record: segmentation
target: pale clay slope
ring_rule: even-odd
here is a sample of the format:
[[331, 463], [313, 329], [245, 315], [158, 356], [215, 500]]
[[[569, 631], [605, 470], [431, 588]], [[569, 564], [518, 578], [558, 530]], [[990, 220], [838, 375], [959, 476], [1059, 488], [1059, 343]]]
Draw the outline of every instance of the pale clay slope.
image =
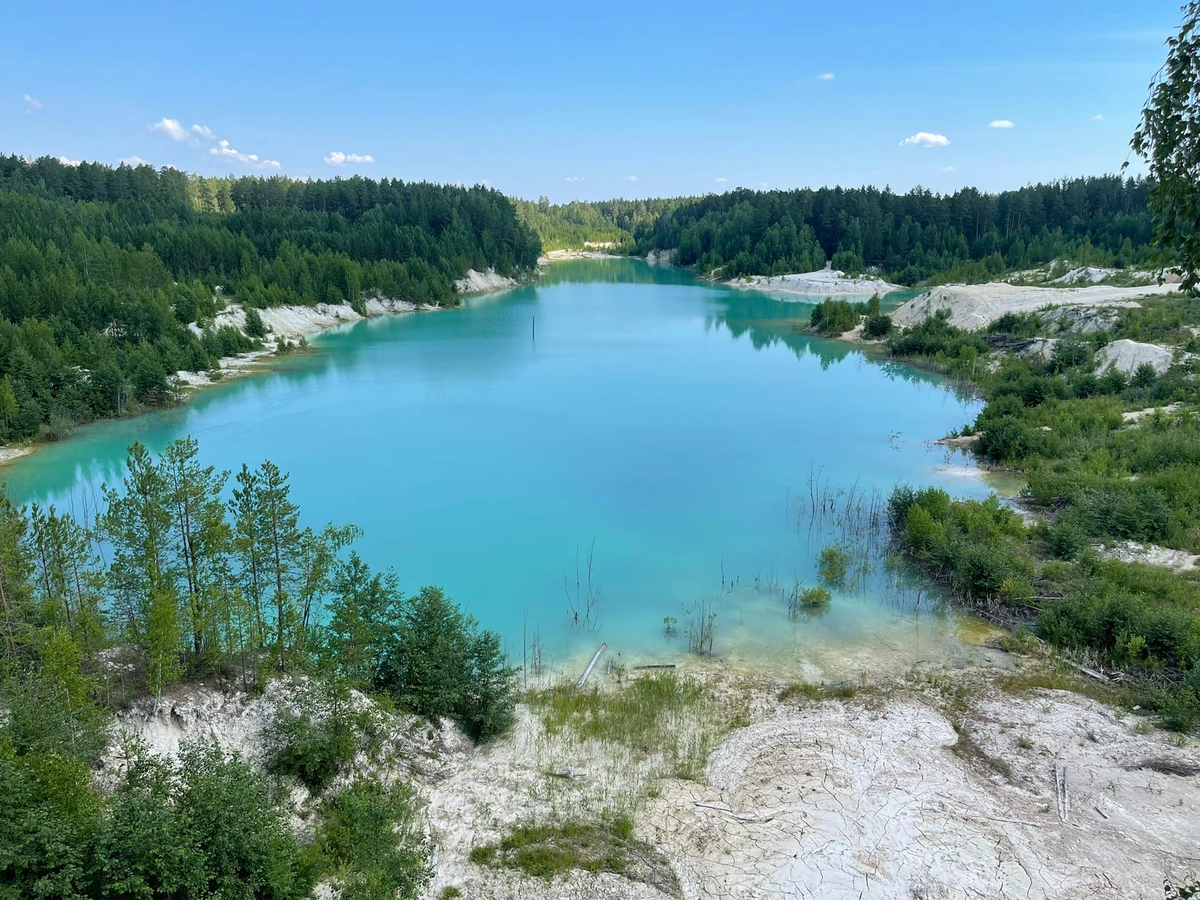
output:
[[1101, 285], [1079, 288], [1022, 287], [999, 282], [983, 284], [938, 286], [904, 304], [892, 314], [893, 322], [902, 328], [916, 325], [944, 309], [950, 311], [949, 324], [968, 330], [981, 330], [1008, 313], [1022, 314], [1035, 312], [1050, 307], [1138, 307], [1137, 298], [1164, 295], [1178, 290], [1178, 286], [1169, 284], [1144, 287], [1116, 287]]
[[874, 294], [882, 295], [901, 288], [882, 279], [866, 277], [851, 277], [840, 271], [828, 269], [807, 273], [776, 276], [749, 276], [728, 282], [729, 286], [736, 288], [826, 297], [868, 297]]
[[[1179, 881], [1200, 866], [1200, 779], [1137, 768], [1150, 759], [1200, 767], [1200, 750], [1169, 744], [1164, 734], [1136, 735], [1136, 719], [1119, 720], [1109, 708], [1073, 694], [1044, 691], [1022, 698], [989, 691], [967, 719], [969, 733], [988, 756], [1005, 760], [1012, 769], [1008, 777], [951, 751], [958, 737], [945, 715], [916, 695], [870, 703], [787, 705], [776, 702], [772, 691], [760, 691], [751, 707], [753, 723], [736, 731], [712, 754], [703, 781], [658, 781], [657, 797], [644, 794], [652, 764], [631, 752], [546, 734], [523, 706], [514, 733], [478, 749], [445, 726], [429, 738], [423, 727], [402, 726], [394, 744], [399, 761], [384, 769], [385, 777], [414, 777], [436, 848], [436, 875], [427, 897], [453, 885], [467, 898], [578, 898], [582, 900], [655, 900], [664, 894], [615, 876], [578, 873], [552, 883], [479, 868], [467, 860], [471, 846], [494, 840], [514, 822], [591, 818], [640, 794], [634, 816], [636, 833], [665, 853], [688, 899], [773, 897], [842, 900], [869, 898], [1010, 898], [1014, 900], [1159, 899], [1164, 875]], [[182, 739], [202, 737], [255, 757], [265, 716], [284, 690], [276, 686], [263, 699], [222, 698], [200, 688], [121, 715], [125, 733], [142, 736], [157, 753], [175, 753]], [[1060, 819], [1053, 776], [1056, 760], [1067, 767], [1068, 808]], [[544, 773], [569, 767], [580, 777], [560, 780]]]
[[[325, 331], [369, 318], [435, 308], [418, 306], [408, 301], [375, 296], [364, 300], [365, 318], [348, 304], [318, 304], [312, 307], [298, 305], [259, 309], [259, 314], [269, 333], [262, 349], [222, 359], [219, 366], [225, 377], [241, 375], [258, 360], [275, 352], [279, 341], [308, 338]], [[490, 270], [483, 272], [472, 270], [455, 284], [460, 295], [467, 295], [507, 290], [519, 285], [517, 281]], [[245, 331], [245, 313], [239, 304], [229, 304], [214, 319], [215, 328], [230, 326], [240, 331]], [[212, 384], [212, 378], [206, 373], [181, 371], [175, 373], [176, 382], [183, 386], [197, 387]], [[203, 333], [196, 323], [190, 323], [189, 328], [199, 336]]]

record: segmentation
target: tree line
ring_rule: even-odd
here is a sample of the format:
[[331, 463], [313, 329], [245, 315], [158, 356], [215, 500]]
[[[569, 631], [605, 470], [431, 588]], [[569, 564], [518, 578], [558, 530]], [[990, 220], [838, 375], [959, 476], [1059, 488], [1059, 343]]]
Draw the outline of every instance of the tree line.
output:
[[869, 268], [900, 284], [953, 280], [984, 281], [1008, 270], [1038, 266], [1065, 257], [1084, 265], [1149, 266], [1154, 260], [1154, 226], [1148, 205], [1152, 184], [1144, 179], [1104, 176], [1065, 180], [992, 194], [969, 188], [942, 195], [920, 187], [903, 194], [872, 187], [758, 191], [741, 188], [720, 194], [664, 200], [522, 205], [522, 214], [548, 240], [560, 242], [618, 238], [618, 243], [641, 255], [653, 250], [674, 251], [676, 263], [725, 278], [805, 272], [823, 268], [827, 262], [853, 275]]
[[169, 376], [176, 371], [212, 371], [220, 358], [249, 348], [249, 342], [234, 330], [211, 327], [219, 305], [231, 300], [256, 308], [286, 304], [347, 303], [359, 307], [371, 295], [445, 306], [459, 302], [454, 282], [472, 268], [512, 275], [533, 269], [541, 249], [536, 235], [518, 220], [512, 202], [494, 190], [360, 178], [302, 182], [280, 177], [205, 179], [147, 166], [66, 165], [49, 157], [33, 161], [0, 156], [0, 440], [59, 437], [77, 423], [173, 402]]

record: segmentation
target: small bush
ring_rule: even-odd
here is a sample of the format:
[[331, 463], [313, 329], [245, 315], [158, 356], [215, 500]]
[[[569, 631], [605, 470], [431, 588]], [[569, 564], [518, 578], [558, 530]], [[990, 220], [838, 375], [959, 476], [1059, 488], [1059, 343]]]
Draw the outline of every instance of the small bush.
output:
[[811, 608], [823, 606], [831, 602], [832, 598], [830, 591], [823, 587], [817, 587], [807, 589], [800, 593], [798, 597], [800, 605], [806, 608]]
[[296, 778], [314, 793], [320, 793], [353, 762], [359, 751], [374, 742], [377, 725], [370, 710], [355, 711], [349, 687], [343, 682], [311, 682], [306, 689], [298, 693], [290, 706], [282, 703], [276, 706], [266, 730], [265, 769], [272, 774]]
[[824, 584], [833, 587], [840, 588], [845, 586], [850, 560], [850, 553], [841, 544], [835, 544], [824, 548], [819, 552], [818, 569], [821, 580]]
[[419, 897], [432, 876], [430, 847], [424, 833], [412, 794], [400, 783], [385, 785], [376, 779], [359, 779], [328, 797], [322, 804], [323, 817], [311, 852], [318, 858], [320, 869], [335, 880], [341, 900], [414, 900]]
[[870, 339], [882, 339], [888, 337], [894, 329], [894, 325], [890, 316], [882, 314], [869, 317], [866, 322], [864, 329], [864, 335]]

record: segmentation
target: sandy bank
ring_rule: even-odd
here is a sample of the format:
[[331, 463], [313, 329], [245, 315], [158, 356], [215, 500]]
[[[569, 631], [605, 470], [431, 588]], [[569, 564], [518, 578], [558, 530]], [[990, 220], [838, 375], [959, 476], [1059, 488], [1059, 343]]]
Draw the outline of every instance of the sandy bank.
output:
[[[295, 341], [368, 318], [419, 311], [434, 311], [440, 307], [417, 305], [405, 300], [373, 296], [364, 300], [365, 317], [349, 304], [317, 304], [311, 307], [298, 305], [265, 308], [257, 310], [268, 332], [262, 348], [219, 360], [219, 365], [222, 379], [239, 376], [253, 370], [255, 364], [275, 355], [282, 341]], [[483, 272], [472, 270], [455, 284], [460, 295], [467, 295], [507, 290], [519, 285], [518, 281], [489, 269]], [[245, 334], [246, 316], [240, 304], [230, 304], [215, 317], [214, 324], [217, 328], [230, 326]], [[215, 381], [208, 372], [179, 371], [174, 374], [176, 385], [183, 388], [196, 388], [211, 385]], [[204, 333], [197, 323], [190, 323], [189, 328], [199, 336]]]
[[943, 310], [949, 310], [949, 324], [968, 330], [981, 330], [1008, 313], [1021, 314], [1036, 312], [1051, 307], [1085, 307], [1090, 308], [1115, 307], [1138, 308], [1138, 298], [1164, 295], [1178, 290], [1177, 285], [1155, 285], [1147, 287], [1115, 287], [1102, 285], [1078, 288], [1025, 287], [998, 282], [985, 284], [938, 286], [906, 303], [892, 314], [894, 323], [900, 327], [908, 327], [919, 323]]
[[768, 291], [824, 297], [868, 297], [875, 294], [882, 295], [903, 288], [881, 279], [862, 276], [850, 277], [837, 270], [826, 269], [815, 272], [774, 276], [747, 276], [727, 282], [729, 286], [741, 289]]
[[0, 466], [29, 454], [33, 452], [34, 447], [30, 446], [5, 446], [0, 448]]
[[625, 258], [618, 255], [606, 252], [594, 250], [561, 249], [548, 251], [537, 260], [539, 266], [558, 261], [586, 259], [618, 259]]

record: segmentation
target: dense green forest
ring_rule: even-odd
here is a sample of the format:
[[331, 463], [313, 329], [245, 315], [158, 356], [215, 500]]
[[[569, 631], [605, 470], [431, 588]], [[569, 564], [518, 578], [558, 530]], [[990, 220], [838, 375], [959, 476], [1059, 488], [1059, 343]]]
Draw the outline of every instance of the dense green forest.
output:
[[211, 370], [219, 358], [248, 348], [248, 340], [231, 329], [213, 330], [211, 320], [221, 302], [232, 300], [255, 307], [326, 302], [359, 305], [370, 295], [448, 306], [458, 302], [454, 282], [473, 267], [513, 275], [533, 269], [541, 248], [535, 234], [518, 220], [511, 202], [495, 190], [382, 180], [295, 181], [281, 177], [201, 179], [167, 168], [63, 164], [49, 156], [31, 161], [0, 156], [0, 440], [61, 436], [77, 423], [172, 402], [170, 373]]
[[[269, 462], [237, 472], [231, 494], [224, 493], [230, 474], [202, 465], [195, 440], [174, 441], [157, 460], [138, 444], [131, 447], [123, 485], [105, 491], [103, 507], [90, 527], [51, 508], [17, 508], [0, 494], [0, 775], [0, 898], [296, 898], [308, 896], [315, 881], [336, 876], [346, 898], [415, 897], [428, 877], [429, 849], [403, 783], [385, 785], [365, 775], [348, 780], [354, 760], [376, 754], [389, 729], [409, 728], [411, 720], [385, 711], [456, 720], [470, 736], [484, 741], [509, 726], [516, 687], [497, 635], [482, 630], [435, 586], [405, 597], [391, 573], [374, 572], [348, 547], [360, 533], [352, 526], [305, 527], [285, 474]], [[279, 705], [266, 728], [267, 755], [260, 768], [203, 743], [186, 747], [177, 764], [129, 747], [113, 791], [97, 790], [91, 771], [112, 740], [106, 729], [113, 710], [148, 693], [159, 694], [181, 678], [208, 679], [255, 694], [282, 675], [288, 703]], [[296, 835], [286, 787], [297, 782], [308, 788], [306, 837]], [[353, 688], [378, 698], [372, 708], [350, 701]]]
[[618, 199], [596, 202], [571, 201], [565, 204], [551, 204], [544, 195], [536, 203], [518, 199], [514, 200], [519, 219], [539, 235], [543, 248], [547, 250], [584, 247], [586, 243], [612, 243], [619, 249], [630, 251], [634, 249], [633, 232], [640, 227], [651, 224], [680, 201], [664, 199], [630, 200]]
[[1151, 184], [1141, 179], [1108, 176], [1059, 181], [990, 195], [971, 188], [944, 196], [919, 187], [902, 195], [870, 187], [759, 191], [740, 189], [721, 194], [671, 200], [522, 205], [522, 215], [549, 243], [581, 245], [583, 240], [616, 240], [639, 255], [654, 250], [676, 250], [675, 263], [726, 278], [755, 274], [773, 275], [818, 270], [831, 260], [834, 267], [855, 275], [868, 267], [903, 285], [952, 280], [985, 281], [1005, 271], [1042, 265], [1064, 257], [1082, 265], [1146, 266], [1154, 260], [1153, 224], [1148, 205]]

